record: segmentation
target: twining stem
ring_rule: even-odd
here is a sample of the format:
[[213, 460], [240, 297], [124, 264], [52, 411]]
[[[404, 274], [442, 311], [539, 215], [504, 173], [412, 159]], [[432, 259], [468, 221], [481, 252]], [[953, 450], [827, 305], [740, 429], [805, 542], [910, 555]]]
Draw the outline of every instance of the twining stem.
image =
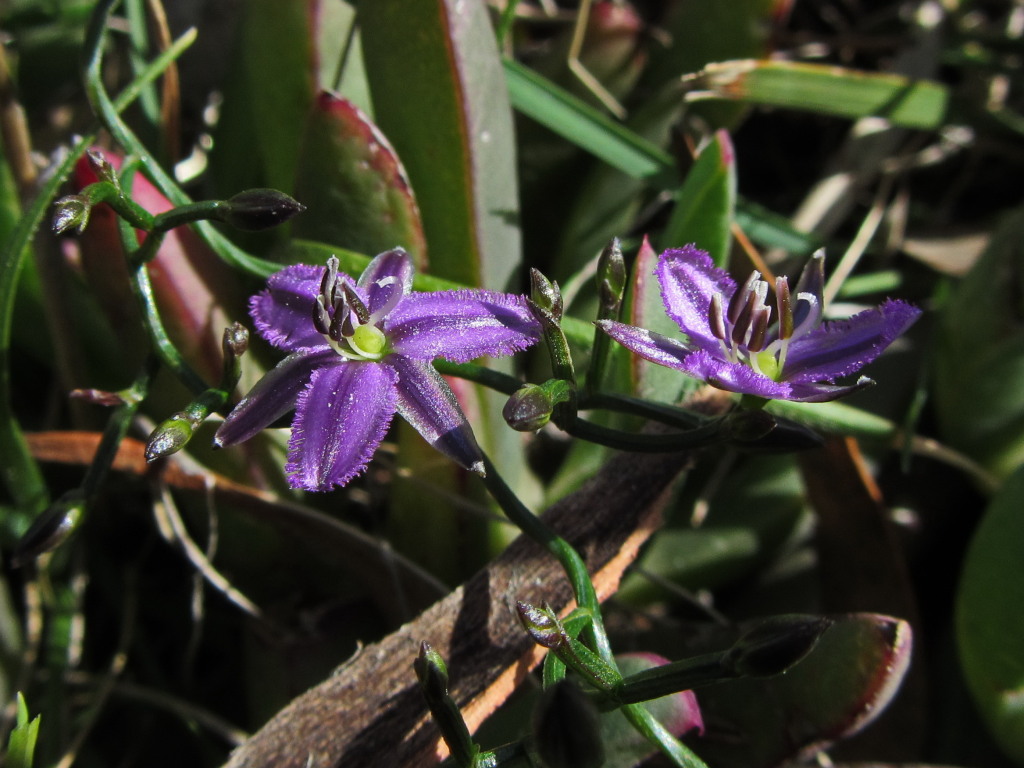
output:
[[[32, 238], [65, 180], [89, 146], [96, 141], [96, 133], [82, 137], [69, 152], [54, 172], [48, 175], [38, 194], [21, 217], [0, 252], [0, 461], [4, 481], [18, 508], [29, 511], [42, 509], [46, 505], [47, 491], [37, 464], [30, 453], [10, 404], [10, 340], [18, 278]], [[132, 103], [146, 86], [158, 78], [162, 72], [190, 46], [197, 34], [193, 30], [184, 34], [159, 56], [124, 89], [113, 105], [114, 112], [119, 113]]]
[[[179, 207], [191, 205], [192, 201], [164, 169], [132, 131], [121, 119], [104, 88], [102, 80], [102, 55], [108, 16], [120, 0], [98, 0], [87, 30], [85, 46], [86, 56], [85, 89], [91, 106], [105, 127], [126, 152], [137, 155], [145, 174], [174, 205]], [[207, 221], [197, 221], [193, 225], [203, 241], [227, 264], [255, 276], [265, 278], [281, 269], [279, 264], [254, 257], [238, 247], [219, 232]]]
[[592, 620], [587, 630], [588, 639], [602, 659], [614, 666], [611, 648], [601, 617], [600, 603], [585, 563], [582, 558], [572, 545], [553, 531], [524, 505], [505, 482], [489, 458], [485, 454], [484, 459], [485, 472], [484, 481], [488, 490], [501, 507], [510, 521], [518, 527], [521, 531], [543, 547], [558, 560], [567, 574], [578, 606], [591, 614]]

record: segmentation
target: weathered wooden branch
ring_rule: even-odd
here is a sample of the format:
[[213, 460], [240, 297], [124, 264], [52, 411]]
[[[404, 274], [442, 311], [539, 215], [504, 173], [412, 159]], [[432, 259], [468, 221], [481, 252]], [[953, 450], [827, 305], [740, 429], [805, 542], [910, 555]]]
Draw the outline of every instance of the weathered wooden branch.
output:
[[[368, 646], [326, 680], [293, 701], [233, 753], [226, 768], [410, 768], [435, 764], [445, 752], [437, 731], [429, 719], [412, 667], [422, 641], [428, 641], [448, 662], [451, 690], [472, 730], [506, 698], [543, 656], [519, 625], [512, 608], [515, 600], [549, 604], [561, 612], [571, 605], [571, 590], [559, 565], [538, 546], [520, 536], [495, 562], [408, 624], [377, 643]], [[624, 455], [614, 458], [582, 489], [550, 508], [543, 518], [583, 553], [602, 600], [614, 593], [625, 567], [635, 559], [638, 549], [658, 525], [669, 485], [686, 463], [685, 454], [666, 455]]]

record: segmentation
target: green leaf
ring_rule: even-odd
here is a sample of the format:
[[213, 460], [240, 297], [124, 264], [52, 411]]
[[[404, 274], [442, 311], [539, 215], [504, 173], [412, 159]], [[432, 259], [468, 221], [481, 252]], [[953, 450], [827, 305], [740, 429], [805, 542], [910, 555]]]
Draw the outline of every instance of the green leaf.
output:
[[218, 192], [225, 197], [243, 189], [265, 187], [291, 192], [305, 118], [316, 94], [317, 70], [314, 36], [315, 4], [312, 0], [281, 2], [277, 0], [253, 0], [241, 5], [234, 55], [224, 91], [224, 99], [210, 158], [211, 168]]
[[963, 568], [956, 605], [956, 630], [961, 665], [969, 688], [984, 721], [1005, 753], [1019, 764], [1024, 764], [1024, 643], [1024, 613], [1020, 610], [1024, 602], [1024, 468], [1017, 470], [993, 499], [970, 544]]
[[1024, 210], [1018, 210], [1003, 222], [994, 233], [989, 246], [974, 267], [956, 288], [941, 313], [934, 359], [935, 383], [935, 402], [944, 441], [976, 460], [996, 475], [1005, 478], [1024, 461], [1024, 328], [1020, 321], [1022, 312], [1021, 291], [1024, 286]]
[[350, 102], [323, 91], [308, 116], [298, 167], [295, 195], [308, 209], [292, 223], [293, 236], [315, 240], [368, 254], [375, 254], [399, 245], [410, 253], [420, 270], [424, 269], [426, 248], [419, 211], [404, 169], [394, 151], [367, 116]]
[[700, 755], [717, 768], [765, 768], [789, 762], [808, 747], [827, 748], [829, 743], [859, 731], [882, 712], [897, 691], [910, 662], [911, 630], [907, 622], [876, 614], [852, 614], [838, 617], [809, 654], [782, 675], [761, 679], [744, 679], [701, 688], [699, 695], [703, 712], [713, 712], [721, 734], [743, 734], [743, 739], [705, 737], [700, 746]]
[[633, 178], [676, 177], [673, 160], [668, 153], [546, 79], [515, 61], [505, 59], [504, 64], [509, 93], [513, 106], [518, 110]]
[[20, 691], [17, 695], [17, 716], [15, 728], [11, 732], [8, 742], [8, 747], [5, 759], [5, 765], [9, 768], [32, 768], [34, 754], [40, 723], [40, 716], [38, 715], [30, 721], [28, 707]]
[[508, 287], [521, 261], [514, 137], [511, 111], [495, 40], [484, 4], [443, 0], [426, 0], [412, 4], [399, 0], [376, 0], [359, 5], [359, 20], [376, 121], [395, 148], [407, 170], [421, 208], [433, 274], [470, 285], [502, 290]]
[[725, 268], [728, 263], [731, 238], [731, 232], [736, 196], [736, 173], [734, 152], [729, 135], [724, 131], [718, 131], [710, 143], [703, 148], [675, 197], [675, 207], [659, 241], [663, 248], [677, 247], [691, 242], [709, 253], [717, 266]]
[[826, 65], [760, 60], [738, 60], [711, 64], [685, 82], [691, 89], [686, 98], [691, 102], [712, 99], [748, 102], [778, 107], [805, 110], [855, 119], [870, 116], [883, 117], [895, 125], [911, 128], [932, 129], [941, 125], [946, 118], [949, 96], [947, 88], [935, 82], [911, 79], [903, 76], [850, 70]]

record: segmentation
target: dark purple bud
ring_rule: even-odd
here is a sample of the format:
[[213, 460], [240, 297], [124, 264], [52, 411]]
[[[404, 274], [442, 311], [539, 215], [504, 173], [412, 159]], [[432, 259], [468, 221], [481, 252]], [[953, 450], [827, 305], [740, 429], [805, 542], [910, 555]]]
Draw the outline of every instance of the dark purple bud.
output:
[[533, 732], [534, 746], [544, 765], [548, 768], [598, 768], [605, 763], [605, 752], [601, 736], [600, 718], [596, 707], [574, 682], [568, 679], [563, 679], [542, 693], [533, 715]]
[[765, 619], [742, 636], [726, 654], [723, 663], [734, 671], [737, 676], [765, 677], [781, 674], [805, 657], [813, 649], [824, 632], [832, 625], [833, 621], [825, 617], [805, 615], [783, 615]]
[[85, 501], [79, 489], [67, 493], [38, 516], [18, 542], [11, 558], [11, 564], [17, 568], [56, 548], [68, 538], [80, 522], [85, 505]]
[[270, 228], [283, 223], [305, 210], [304, 206], [286, 194], [277, 190], [266, 188], [258, 188], [240, 192], [218, 206], [218, 217], [223, 221], [241, 230], [255, 231]]

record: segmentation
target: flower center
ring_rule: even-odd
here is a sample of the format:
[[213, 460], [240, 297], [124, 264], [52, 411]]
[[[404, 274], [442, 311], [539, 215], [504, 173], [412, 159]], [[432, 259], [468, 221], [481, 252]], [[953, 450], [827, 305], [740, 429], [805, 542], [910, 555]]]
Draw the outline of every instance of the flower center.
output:
[[390, 351], [387, 336], [376, 324], [381, 318], [371, 316], [366, 306], [348, 277], [338, 273], [339, 262], [333, 255], [328, 261], [318, 294], [312, 308], [312, 319], [315, 327], [341, 356], [351, 360], [374, 361], [382, 359]]
[[[789, 343], [793, 338], [804, 334], [816, 324], [818, 315], [809, 311], [799, 312], [801, 322], [795, 323], [794, 303], [786, 276], [777, 278], [774, 285], [775, 302], [777, 309], [777, 323], [770, 328], [772, 308], [765, 303], [770, 287], [758, 271], [754, 271], [743, 286], [738, 289], [726, 303], [724, 295], [718, 292], [712, 296], [709, 311], [709, 324], [713, 335], [719, 340], [724, 355], [729, 361], [744, 363], [757, 372], [776, 381], [782, 381]], [[795, 299], [813, 308], [818, 306], [819, 300], [812, 293], [800, 292]]]

